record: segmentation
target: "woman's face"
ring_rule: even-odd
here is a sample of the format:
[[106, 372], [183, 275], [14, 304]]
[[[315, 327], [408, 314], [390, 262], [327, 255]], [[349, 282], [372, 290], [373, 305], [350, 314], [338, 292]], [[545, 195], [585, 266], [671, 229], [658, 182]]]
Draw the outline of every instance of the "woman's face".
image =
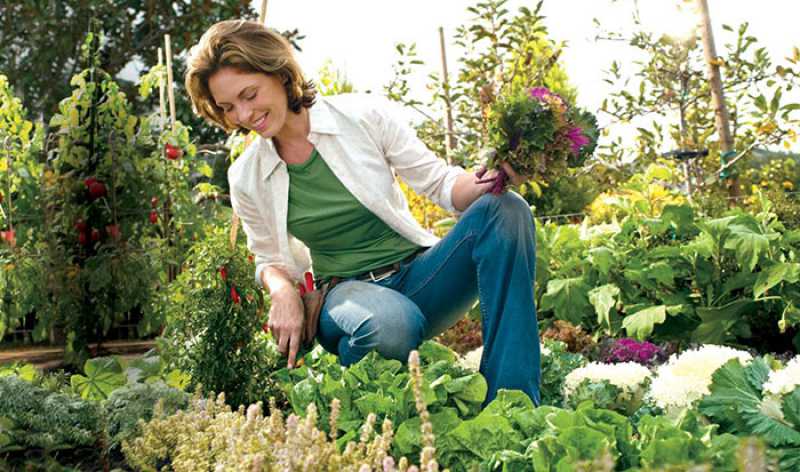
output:
[[277, 77], [263, 73], [253, 73], [243, 72], [231, 67], [224, 67], [212, 75], [209, 79], [209, 88], [215, 102], [224, 112], [227, 119], [235, 125], [255, 131], [264, 138], [274, 137], [283, 127], [288, 113], [287, 96], [285, 89], [281, 82]]

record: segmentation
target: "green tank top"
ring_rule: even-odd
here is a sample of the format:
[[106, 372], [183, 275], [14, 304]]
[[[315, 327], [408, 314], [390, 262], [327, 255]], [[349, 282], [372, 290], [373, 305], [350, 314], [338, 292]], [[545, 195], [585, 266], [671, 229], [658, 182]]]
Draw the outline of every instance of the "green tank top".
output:
[[287, 164], [290, 184], [288, 199], [288, 231], [309, 248], [316, 278], [326, 279], [333, 276], [350, 277], [400, 261], [420, 247], [401, 236], [359, 202], [333, 173], [315, 148], [310, 158], [302, 164]]

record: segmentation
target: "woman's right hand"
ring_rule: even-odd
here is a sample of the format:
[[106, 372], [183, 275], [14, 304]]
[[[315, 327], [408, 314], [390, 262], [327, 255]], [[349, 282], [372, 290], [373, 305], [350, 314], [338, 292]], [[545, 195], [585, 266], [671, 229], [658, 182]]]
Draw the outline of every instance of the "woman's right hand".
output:
[[287, 368], [294, 368], [297, 353], [303, 341], [304, 306], [298, 292], [290, 285], [271, 293], [271, 307], [269, 313], [268, 328], [277, 344], [279, 352], [288, 358]]

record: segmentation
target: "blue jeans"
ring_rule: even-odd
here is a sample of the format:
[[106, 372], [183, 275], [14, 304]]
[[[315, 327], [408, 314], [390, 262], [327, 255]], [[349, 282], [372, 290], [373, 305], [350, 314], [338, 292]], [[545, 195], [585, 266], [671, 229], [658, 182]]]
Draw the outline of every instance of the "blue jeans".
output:
[[535, 262], [535, 229], [532, 214], [526, 201], [516, 193], [507, 192], [498, 196], [487, 194], [475, 201], [462, 215], [457, 223], [441, 241], [401, 267], [399, 271], [379, 282], [348, 280], [339, 283], [329, 292], [320, 315], [318, 339], [326, 350], [339, 356], [341, 364], [346, 366], [356, 362], [374, 349], [385, 357], [406, 362], [410, 352], [418, 347], [422, 341], [438, 335], [456, 323], [479, 298], [482, 318], [483, 354], [479, 369], [488, 382], [487, 405], [501, 388], [522, 390], [539, 405], [540, 348], [534, 296]]

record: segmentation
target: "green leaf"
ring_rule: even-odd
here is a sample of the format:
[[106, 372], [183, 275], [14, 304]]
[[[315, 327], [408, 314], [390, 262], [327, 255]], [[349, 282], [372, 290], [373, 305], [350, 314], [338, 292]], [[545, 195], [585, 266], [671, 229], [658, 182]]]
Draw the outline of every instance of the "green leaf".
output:
[[439, 343], [431, 341], [425, 341], [419, 346], [418, 350], [422, 364], [432, 364], [439, 361], [445, 361], [451, 364], [457, 362], [458, 358], [458, 354], [451, 349]]
[[601, 326], [605, 326], [610, 332], [612, 328], [611, 314], [615, 307], [620, 294], [620, 288], [613, 284], [607, 284], [591, 290], [588, 295], [590, 303], [594, 306], [597, 317], [597, 321]]
[[692, 334], [692, 340], [696, 342], [717, 344], [722, 343], [727, 340], [732, 336], [731, 329], [736, 323], [744, 322], [742, 315], [748, 311], [756, 309], [756, 305], [752, 300], [746, 299], [739, 299], [722, 306], [712, 307], [696, 307], [696, 313], [702, 321], [701, 323]]
[[[394, 440], [394, 444], [397, 448], [400, 455], [409, 456], [420, 451], [422, 442], [420, 417], [416, 416], [401, 423], [397, 430]], [[454, 408], [445, 408], [430, 415], [430, 419], [434, 435], [437, 439], [458, 427], [462, 421]]]
[[125, 385], [127, 380], [122, 367], [118, 360], [113, 357], [104, 357], [87, 360], [84, 367], [86, 376], [76, 374], [71, 377], [71, 385], [84, 399], [95, 400], [105, 400], [116, 389]]
[[640, 340], [646, 339], [652, 332], [655, 325], [663, 323], [666, 319], [667, 312], [665, 305], [658, 305], [646, 308], [624, 318], [623, 321], [623, 328], [627, 330], [628, 335], [636, 338]]
[[597, 247], [589, 250], [589, 261], [604, 276], [608, 275], [616, 260], [614, 252], [610, 249], [606, 247]]
[[549, 280], [547, 287], [547, 292], [543, 295], [540, 308], [544, 311], [552, 310], [557, 318], [569, 321], [576, 325], [580, 324], [585, 314], [590, 308], [588, 297], [589, 288], [584, 282], [583, 277]]
[[203, 163], [197, 169], [200, 174], [208, 178], [212, 178], [213, 176], [213, 170], [207, 163]]
[[757, 300], [769, 290], [782, 282], [797, 283], [800, 278], [800, 263], [778, 263], [758, 273], [758, 277], [753, 288], [753, 295]]
[[800, 430], [800, 387], [797, 387], [790, 393], [784, 397], [783, 402], [782, 410], [786, 419], [793, 425], [795, 430]]
[[769, 243], [770, 239], [765, 235], [748, 226], [738, 224], [734, 224], [730, 226], [731, 233], [724, 246], [725, 249], [731, 249], [735, 250], [737, 260], [740, 266], [752, 272], [758, 263], [760, 256], [769, 250]]
[[662, 261], [651, 264], [647, 273], [648, 277], [667, 287], [674, 287], [675, 283], [675, 274], [672, 267], [669, 263]]

